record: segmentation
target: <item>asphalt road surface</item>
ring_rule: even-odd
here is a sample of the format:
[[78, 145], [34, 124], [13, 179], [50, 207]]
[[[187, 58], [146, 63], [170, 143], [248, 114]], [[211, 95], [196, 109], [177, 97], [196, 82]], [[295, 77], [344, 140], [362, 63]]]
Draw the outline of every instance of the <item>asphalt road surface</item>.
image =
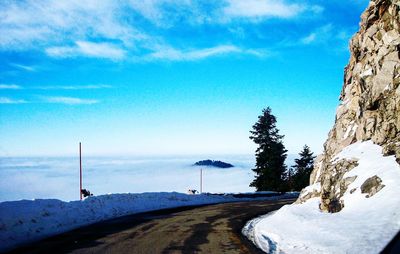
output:
[[186, 207], [126, 216], [77, 229], [36, 243], [13, 251], [13, 253], [133, 253], [137, 254], [146, 253], [263, 253], [241, 234], [241, 230], [245, 223], [250, 219], [277, 209], [286, 204], [293, 203], [294, 199], [274, 201], [257, 201], [221, 204], [197, 207]]

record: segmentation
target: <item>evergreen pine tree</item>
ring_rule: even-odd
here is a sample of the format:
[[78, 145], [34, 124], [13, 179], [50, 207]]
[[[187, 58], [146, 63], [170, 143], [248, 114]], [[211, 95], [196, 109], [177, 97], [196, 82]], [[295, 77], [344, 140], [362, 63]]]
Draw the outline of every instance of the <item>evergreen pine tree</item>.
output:
[[290, 167], [287, 171], [286, 177], [285, 179], [287, 187], [287, 190], [292, 191], [294, 191], [295, 190], [294, 185], [294, 178], [293, 180], [295, 173], [294, 175], [295, 169], [292, 167]]
[[303, 149], [299, 154], [300, 158], [296, 159], [295, 160], [295, 165], [292, 167], [294, 172], [293, 179], [293, 186], [294, 190], [300, 191], [300, 190], [309, 185], [309, 181], [310, 175], [313, 169], [314, 159], [315, 157], [308, 146], [304, 145]]
[[251, 169], [256, 173], [256, 177], [250, 185], [252, 187], [256, 187], [257, 191], [286, 191], [287, 189], [285, 182], [285, 175], [286, 167], [284, 163], [287, 156], [286, 153], [287, 151], [284, 146], [282, 141], [283, 135], [279, 135], [279, 131], [276, 126], [276, 120], [275, 116], [271, 114], [271, 110], [268, 106], [258, 118], [258, 121], [253, 125], [250, 138], [258, 145], [256, 152], [256, 164], [254, 169]]

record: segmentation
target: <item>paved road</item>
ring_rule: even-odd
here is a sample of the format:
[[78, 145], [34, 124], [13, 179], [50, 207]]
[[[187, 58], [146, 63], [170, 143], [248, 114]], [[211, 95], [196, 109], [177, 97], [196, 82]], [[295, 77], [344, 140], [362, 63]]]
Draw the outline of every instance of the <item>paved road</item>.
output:
[[280, 208], [282, 205], [294, 202], [293, 200], [267, 201], [257, 201], [221, 204], [198, 207], [172, 209], [127, 216], [85, 227], [50, 238], [30, 246], [14, 251], [14, 253], [133, 253], [137, 254], [144, 253], [260, 253], [262, 252], [254, 247], [246, 238], [241, 235], [241, 230], [247, 220]]

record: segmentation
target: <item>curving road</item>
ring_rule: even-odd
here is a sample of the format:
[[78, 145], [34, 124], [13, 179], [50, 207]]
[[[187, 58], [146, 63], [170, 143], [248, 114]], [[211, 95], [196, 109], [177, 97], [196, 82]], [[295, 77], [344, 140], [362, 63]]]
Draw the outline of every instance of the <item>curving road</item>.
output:
[[246, 238], [241, 235], [241, 230], [247, 220], [257, 216], [277, 209], [286, 204], [293, 203], [294, 199], [273, 201], [257, 201], [221, 204], [197, 207], [186, 207], [152, 212], [127, 216], [99, 223], [62, 234], [14, 251], [13, 253], [136, 253], [218, 253], [262, 253], [249, 242]]

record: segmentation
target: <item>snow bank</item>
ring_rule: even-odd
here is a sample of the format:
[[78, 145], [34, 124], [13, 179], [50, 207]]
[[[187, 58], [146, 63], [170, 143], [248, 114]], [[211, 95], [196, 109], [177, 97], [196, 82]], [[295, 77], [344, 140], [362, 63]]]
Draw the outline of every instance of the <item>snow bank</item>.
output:
[[[396, 162], [394, 156], [383, 157], [381, 146], [375, 145], [370, 141], [350, 145], [337, 155], [336, 159], [358, 159], [358, 166], [346, 173], [344, 177], [357, 176], [356, 180], [349, 186], [343, 197], [344, 207], [339, 213], [330, 214], [321, 212], [319, 208], [319, 198], [312, 198], [302, 204], [294, 204], [285, 206], [276, 212], [260, 217], [248, 222], [242, 232], [261, 249], [269, 253], [379, 253], [395, 235], [400, 229], [400, 166]], [[382, 179], [382, 183], [385, 187], [368, 199], [365, 194], [361, 193], [360, 187], [366, 180], [375, 175]], [[349, 191], [356, 188], [351, 195]]]
[[[78, 201], [64, 202], [59, 200], [51, 199], [25, 200], [0, 203], [0, 251], [5, 251], [16, 247], [22, 244], [27, 243], [53, 235], [68, 231], [78, 227], [113, 218], [130, 214], [182, 206], [186, 206], [250, 200], [247, 198], [235, 198], [231, 195], [189, 195], [174, 192], [170, 193], [153, 193], [131, 194], [114, 194], [90, 197], [82, 201]], [[296, 193], [257, 199], [274, 199], [296, 197]]]

